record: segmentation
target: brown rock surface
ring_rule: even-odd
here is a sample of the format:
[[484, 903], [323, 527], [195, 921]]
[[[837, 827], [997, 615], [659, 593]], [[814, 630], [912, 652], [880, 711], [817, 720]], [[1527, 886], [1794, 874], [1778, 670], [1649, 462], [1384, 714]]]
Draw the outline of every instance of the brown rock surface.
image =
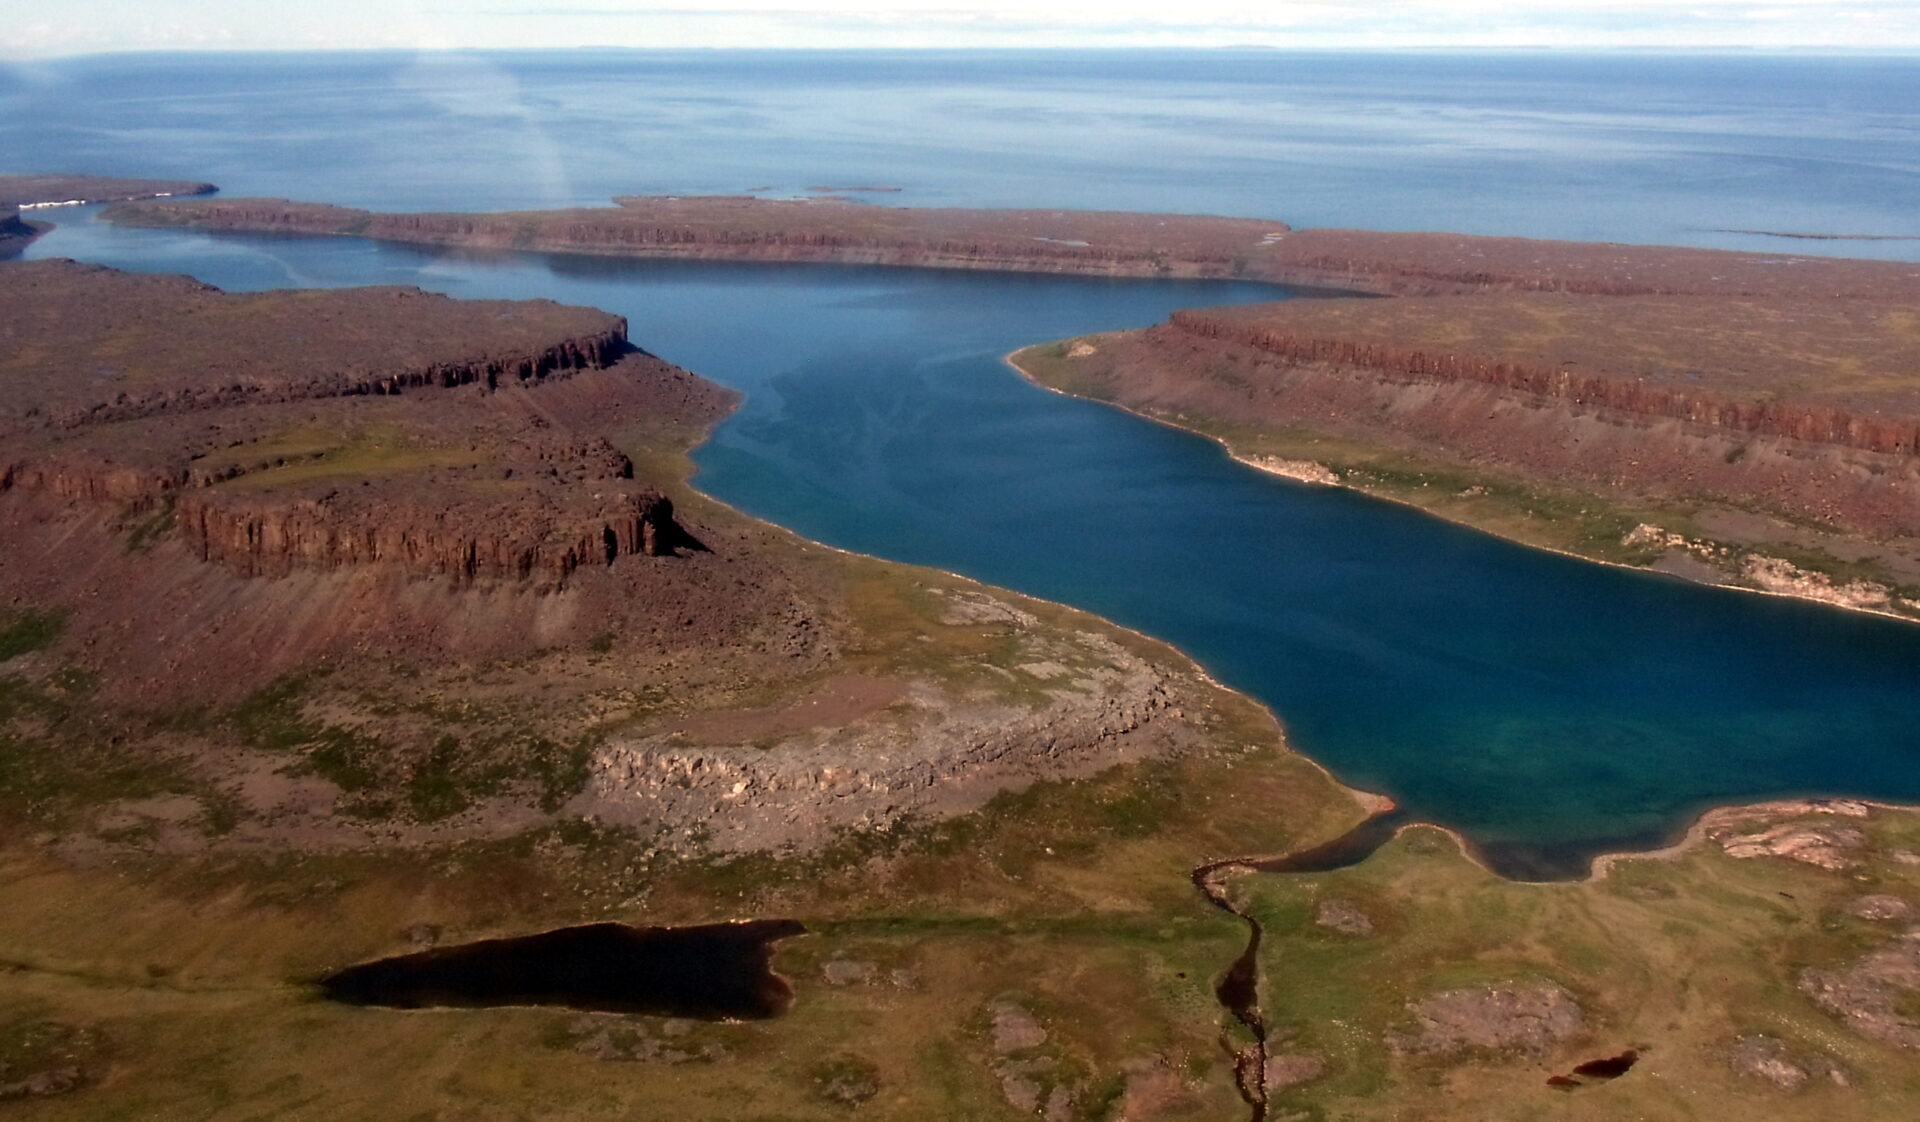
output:
[[1581, 407], [1906, 456], [1920, 451], [1920, 384], [1910, 377], [1920, 362], [1920, 322], [1909, 304], [1804, 297], [1638, 296], [1599, 300], [1563, 294], [1518, 294], [1405, 300], [1324, 299], [1174, 313], [1170, 328], [1251, 347], [1290, 364], [1364, 369], [1399, 380], [1438, 384], [1477, 383], [1506, 391], [1565, 401]]
[[1410, 1031], [1391, 1035], [1389, 1045], [1399, 1051], [1452, 1055], [1477, 1050], [1542, 1050], [1576, 1035], [1585, 1028], [1586, 1018], [1576, 999], [1559, 985], [1542, 980], [1450, 990], [1434, 994], [1409, 1005], [1416, 1026]]
[[1915, 1013], [1915, 997], [1920, 994], [1920, 927], [1913, 927], [1846, 966], [1805, 970], [1800, 977], [1800, 989], [1822, 1008], [1839, 1017], [1852, 1030], [1871, 1039], [1906, 1048], [1920, 1048], [1920, 1013]]
[[[620, 444], [646, 433], [698, 433], [731, 407], [731, 394], [631, 347], [618, 316], [543, 302], [460, 302], [401, 288], [229, 295], [184, 278], [134, 275], [57, 260], [0, 265], [9, 314], [0, 322], [0, 596], [17, 604], [66, 605], [75, 638], [118, 695], [224, 697], [330, 651], [392, 649], [491, 657], [624, 624], [636, 634], [758, 628], [788, 597], [764, 560], [737, 554], [699, 567], [612, 570], [613, 561], [699, 551], [661, 487], [639, 478]], [[477, 582], [498, 586], [463, 605], [454, 593]], [[738, 595], [736, 581], [765, 588], [768, 601]], [[572, 594], [556, 603], [541, 597], [565, 586]]]
[[555, 588], [576, 569], [628, 555], [665, 555], [690, 544], [662, 491], [633, 478], [632, 463], [592, 426], [616, 422], [702, 423], [726, 407], [724, 394], [629, 346], [619, 317], [545, 302], [455, 301], [404, 288], [229, 295], [180, 277], [136, 276], [62, 260], [9, 265], [0, 276], [12, 300], [0, 331], [0, 432], [6, 439], [0, 489], [108, 504], [165, 519], [199, 556], [246, 576], [382, 563], [456, 579], [509, 578]]
[[[1920, 340], [1903, 305], [1862, 300], [1630, 296], [1608, 298], [1518, 293], [1418, 299], [1325, 299], [1181, 312], [1160, 327], [1103, 337], [1079, 358], [1057, 358], [1059, 383], [1145, 413], [1212, 428], [1320, 435], [1460, 470], [1536, 485], [1576, 488], [1627, 506], [1652, 501], [1764, 510], [1847, 538], [1888, 543], [1896, 560], [1907, 557], [1920, 523]], [[1728, 576], [1758, 584], [1752, 572]]]

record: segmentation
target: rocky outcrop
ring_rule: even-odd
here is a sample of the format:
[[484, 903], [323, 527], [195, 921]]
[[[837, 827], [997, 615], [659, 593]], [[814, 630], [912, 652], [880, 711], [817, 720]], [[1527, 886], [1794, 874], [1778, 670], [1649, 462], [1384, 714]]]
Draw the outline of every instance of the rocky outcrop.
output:
[[1843, 966], [1808, 969], [1800, 975], [1799, 989], [1849, 1028], [1862, 1036], [1901, 1048], [1920, 1049], [1920, 1015], [1914, 1012], [1914, 999], [1920, 996], [1920, 927], [1912, 927], [1859, 958]]
[[1423, 297], [1485, 293], [1558, 293], [1609, 298], [1693, 294], [1724, 296], [1776, 296], [1809, 299], [1847, 298], [1906, 301], [1920, 297], [1920, 273], [1907, 263], [1612, 243], [1562, 241], [1425, 232], [1390, 232], [1324, 228], [1293, 231], [1275, 239], [1252, 261], [1247, 275], [1281, 283], [1379, 295]]
[[1118, 212], [905, 208], [830, 201], [693, 196], [619, 198], [615, 207], [480, 214], [389, 214], [273, 199], [124, 204], [106, 212], [107, 220], [140, 225], [364, 236], [409, 243], [722, 260], [825, 262], [1134, 277], [1230, 277], [1299, 287], [1394, 296], [1426, 296], [1474, 293], [1558, 293], [1603, 297], [1709, 293], [1821, 298], [1840, 296], [1909, 302], [1920, 298], [1920, 274], [1901, 263], [1610, 244], [1329, 229], [1297, 231], [1274, 220]]
[[586, 790], [571, 809], [609, 822], [656, 830], [675, 844], [724, 852], [818, 846], [842, 831], [882, 829], [913, 819], [931, 820], [978, 807], [999, 790], [1017, 789], [1039, 778], [1089, 775], [1121, 762], [1165, 751], [1161, 732], [1172, 709], [1161, 670], [1103, 637], [1075, 634], [1078, 661], [1098, 661], [1072, 677], [1027, 675], [1045, 692], [1046, 704], [1036, 707], [987, 700], [958, 705], [936, 688], [916, 686], [888, 709], [843, 727], [796, 731], [771, 747], [763, 743], [690, 744], [675, 730], [610, 741], [596, 751]]
[[15, 345], [0, 361], [0, 384], [17, 391], [0, 413], [0, 489], [106, 506], [178, 535], [195, 555], [245, 576], [282, 576], [294, 570], [384, 564], [461, 583], [498, 578], [558, 589], [575, 570], [629, 556], [663, 556], [696, 545], [663, 492], [633, 480], [633, 462], [594, 428], [633, 421], [705, 423], [726, 395], [631, 347], [621, 317], [547, 303], [459, 302], [404, 289], [228, 295], [182, 278], [145, 277], [50, 260], [11, 267], [17, 321], [0, 325], [0, 340]]
[[221, 384], [177, 386], [136, 395], [121, 391], [109, 399], [33, 411], [25, 419], [66, 427], [116, 422], [170, 413], [215, 409], [241, 404], [290, 402], [316, 398], [399, 394], [409, 390], [480, 385], [490, 389], [533, 382], [586, 369], [603, 369], [631, 351], [623, 320], [615, 327], [560, 340], [535, 353], [485, 355], [467, 360], [373, 370], [346, 368], [303, 380], [235, 378]]
[[1438, 992], [1408, 1005], [1414, 1023], [1411, 1029], [1389, 1033], [1386, 1042], [1393, 1051], [1449, 1056], [1479, 1051], [1541, 1051], [1576, 1036], [1587, 1028], [1587, 1015], [1573, 995], [1558, 984], [1544, 980], [1527, 980]]
[[1286, 363], [1364, 369], [1392, 379], [1441, 383], [1469, 382], [1564, 402], [1581, 407], [1711, 426], [1732, 431], [1838, 445], [1909, 457], [1920, 454], [1920, 418], [1865, 415], [1835, 406], [1793, 401], [1738, 400], [1723, 394], [1585, 372], [1488, 359], [1468, 353], [1407, 349], [1365, 340], [1317, 337], [1238, 323], [1202, 310], [1174, 312], [1166, 329], [1253, 348]]
[[531, 581], [542, 587], [557, 587], [582, 566], [611, 564], [621, 556], [670, 556], [686, 534], [674, 520], [672, 502], [658, 491], [644, 490], [624, 497], [604, 518], [566, 524], [514, 525], [512, 520], [484, 520], [477, 526], [435, 508], [388, 511], [380, 518], [339, 514], [327, 499], [241, 505], [213, 500], [203, 493], [184, 493], [173, 505], [175, 525], [204, 560], [220, 563], [244, 576], [282, 576], [298, 567], [327, 569], [358, 565], [396, 564], [416, 573], [446, 577], [460, 584], [483, 578]]

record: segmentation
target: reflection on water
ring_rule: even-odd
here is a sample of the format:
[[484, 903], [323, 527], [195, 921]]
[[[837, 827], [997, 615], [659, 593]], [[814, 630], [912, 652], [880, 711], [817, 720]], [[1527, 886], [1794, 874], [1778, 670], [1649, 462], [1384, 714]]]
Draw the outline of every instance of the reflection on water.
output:
[[604, 923], [428, 950], [350, 967], [322, 979], [319, 986], [329, 1000], [350, 1004], [408, 1008], [548, 1005], [580, 1010], [722, 1020], [762, 1019], [782, 1014], [792, 1001], [792, 988], [769, 967], [774, 943], [806, 931], [794, 920], [767, 920], [675, 928], [641, 927]]

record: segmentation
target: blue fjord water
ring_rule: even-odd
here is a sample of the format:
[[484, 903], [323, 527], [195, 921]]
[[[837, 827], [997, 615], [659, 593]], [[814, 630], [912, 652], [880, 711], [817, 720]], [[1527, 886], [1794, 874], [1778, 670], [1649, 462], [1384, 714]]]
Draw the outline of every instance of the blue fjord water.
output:
[[[1514, 863], [1652, 841], [1704, 805], [1791, 793], [1840, 793], [1920, 800], [1920, 628], [1810, 605], [1688, 585], [1521, 548], [1366, 497], [1278, 481], [1235, 465], [1211, 442], [1026, 385], [998, 357], [1025, 342], [1156, 321], [1176, 307], [1274, 298], [1261, 286], [833, 268], [637, 262], [543, 255], [474, 256], [332, 240], [220, 236], [111, 229], [74, 210], [31, 253], [193, 275], [230, 289], [406, 282], [463, 296], [548, 297], [622, 312], [645, 347], [748, 394], [699, 455], [698, 487], [744, 509], [841, 547], [946, 568], [1088, 609], [1181, 645], [1224, 681], [1274, 706], [1299, 746], [1352, 783], [1393, 793], [1415, 815], [1456, 826]], [[72, 124], [95, 110], [70, 109], [50, 128], [81, 147], [87, 168], [191, 174], [257, 191], [387, 206], [512, 206], [555, 196], [519, 197], [495, 164], [405, 165], [389, 151], [362, 178], [344, 116], [392, 90], [371, 70], [355, 95], [352, 67], [399, 66], [393, 58], [358, 59], [339, 73], [302, 61], [280, 107], [259, 104], [259, 59], [188, 70], [169, 60], [107, 60], [145, 73], [155, 102], [117, 127]], [[988, 195], [976, 168], [1020, 162], [972, 134], [905, 138], [900, 167], [872, 165], [897, 106], [829, 105], [843, 73], [826, 63], [777, 78], [806, 91], [840, 148], [809, 134], [788, 153], [767, 153], [728, 134], [793, 126], [778, 113], [749, 127], [714, 106], [709, 145], [676, 169], [633, 163], [634, 189], [711, 189], [725, 176], [791, 184], [904, 179], [899, 170], [940, 166], [961, 201], [1151, 206], [1168, 173], [1116, 135], [1103, 159], [1134, 172], [1120, 187], [1029, 174], [1023, 199]], [[1915, 195], [1913, 123], [1883, 103], [1885, 136], [1864, 116], [1845, 119], [1873, 136], [1819, 142], [1879, 167], [1884, 179], [1830, 171], [1852, 191], [1797, 221], [1897, 222], [1888, 199]], [[1762, 110], [1701, 120], [1676, 101], [1663, 127], [1733, 169], [1779, 145], [1783, 127]], [[1529, 117], [1537, 109], [1494, 78], [1465, 92], [1434, 77], [1434, 59], [1411, 59], [1395, 81], [1484, 118]], [[1818, 101], [1818, 83], [1796, 85], [1750, 62], [1698, 81], [1707, 104]], [[1116, 83], [1119, 102], [1190, 85], [1188, 113], [1220, 113], [1221, 79], [1199, 64], [1156, 59], [1166, 73]], [[1480, 207], [1453, 227], [1523, 218], [1442, 176], [1425, 186], [1426, 206]], [[435, 118], [442, 150], [479, 150], [491, 131], [522, 126], [477, 113]], [[1245, 169], [1191, 178], [1183, 209], [1237, 210]], [[1869, 77], [1826, 97], [1839, 109], [1912, 81], [1919, 68], [1866, 61]], [[1606, 198], [1580, 222], [1631, 222], [1639, 179], [1593, 172]], [[700, 91], [703, 79], [637, 59], [615, 66], [630, 89]], [[1555, 79], [1537, 62], [1530, 82], [1607, 105], [1635, 99], [1579, 70]], [[605, 125], [609, 135], [632, 136], [656, 113], [693, 129], [687, 106], [641, 100]], [[1065, 59], [1058, 99], [1076, 105], [1111, 59]], [[991, 59], [942, 80], [986, 102], [1006, 98]], [[494, 59], [480, 77], [516, 67], [522, 102], [544, 105], [528, 59]], [[1642, 101], [1680, 98], [1674, 68], [1653, 63]], [[610, 194], [609, 165], [588, 157], [568, 174]], [[1353, 197], [1339, 222], [1375, 225], [1382, 199]], [[1008, 62], [1015, 87], [1047, 92], [1029, 57]], [[1328, 145], [1352, 162], [1383, 159], [1360, 137]], [[378, 137], [423, 126], [397, 111], [366, 126]], [[1569, 233], [1566, 216], [1529, 213], [1527, 233]], [[324, 157], [297, 170], [280, 164], [310, 142]], [[1095, 142], [1063, 134], [1060, 150], [1087, 154]], [[1551, 161], [1532, 153], [1543, 183], [1556, 182]], [[551, 100], [575, 112], [583, 95], [560, 91]], [[1793, 186], [1766, 204], [1791, 210]], [[920, 87], [896, 75], [904, 102]], [[762, 86], [738, 97], [778, 100]]]

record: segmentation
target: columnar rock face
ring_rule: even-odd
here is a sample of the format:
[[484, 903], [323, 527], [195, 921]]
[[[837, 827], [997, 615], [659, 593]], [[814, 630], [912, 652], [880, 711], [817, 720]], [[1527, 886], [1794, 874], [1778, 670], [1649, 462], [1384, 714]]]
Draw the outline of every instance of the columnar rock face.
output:
[[16, 300], [1, 330], [0, 384], [8, 391], [0, 413], [0, 489], [111, 506], [177, 533], [195, 554], [245, 576], [282, 576], [296, 569], [386, 565], [454, 581], [505, 580], [558, 589], [582, 566], [606, 566], [622, 556], [665, 556], [696, 542], [675, 522], [672, 502], [658, 488], [635, 480], [632, 461], [597, 429], [633, 421], [689, 425], [709, 422], [727, 407], [729, 395], [630, 347], [620, 317], [547, 303], [458, 302], [397, 289], [228, 295], [182, 278], [141, 277], [60, 261], [10, 265], [0, 277]]
[[1870, 538], [1883, 556], [1903, 557], [1920, 528], [1920, 344], [1910, 331], [1911, 305], [1855, 298], [1672, 296], [1581, 297], [1563, 293], [1492, 293], [1410, 299], [1316, 299], [1177, 312], [1164, 325], [1087, 342], [1057, 358], [1061, 383], [1159, 416], [1289, 434], [1309, 433], [1357, 442], [1423, 463], [1603, 494], [1614, 500], [1720, 504], [1836, 534]]
[[1173, 330], [1251, 347], [1288, 363], [1323, 364], [1368, 370], [1393, 378], [1444, 383], [1467, 382], [1560, 400], [1577, 406], [1611, 410], [1652, 418], [1667, 418], [1748, 433], [1845, 446], [1906, 457], [1920, 453], [1920, 417], [1872, 415], [1834, 405], [1806, 401], [1739, 399], [1722, 392], [1653, 383], [1646, 380], [1490, 357], [1470, 352], [1416, 349], [1363, 339], [1322, 337], [1281, 329], [1269, 329], [1202, 311], [1181, 311], [1170, 317]]
[[326, 499], [252, 505], [225, 504], [194, 491], [181, 496], [172, 507], [176, 525], [204, 559], [220, 563], [246, 576], [282, 576], [298, 567], [330, 568], [387, 563], [464, 582], [482, 578], [534, 581], [545, 587], [558, 587], [581, 566], [610, 564], [621, 556], [670, 554], [681, 531], [674, 521], [672, 502], [657, 491], [647, 490], [627, 495], [598, 516], [541, 527], [537, 533], [487, 532], [445, 517], [448, 512], [431, 507], [389, 510], [380, 518], [342, 516]]

